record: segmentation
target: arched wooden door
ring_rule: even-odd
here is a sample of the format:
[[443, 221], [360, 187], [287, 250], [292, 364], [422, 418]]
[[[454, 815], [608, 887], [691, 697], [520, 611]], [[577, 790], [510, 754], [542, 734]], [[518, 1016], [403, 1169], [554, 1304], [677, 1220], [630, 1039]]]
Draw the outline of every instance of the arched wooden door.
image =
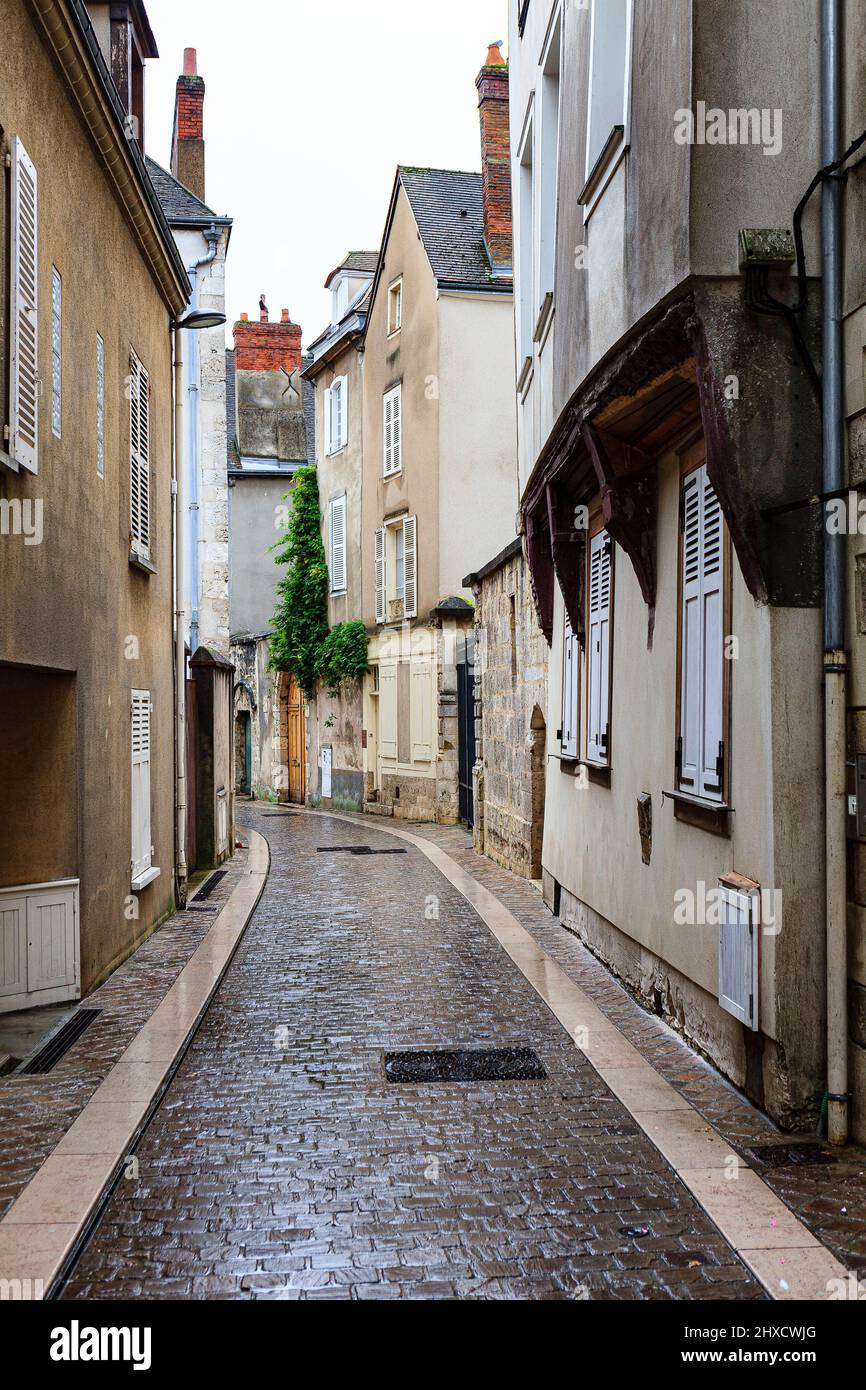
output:
[[290, 802], [303, 804], [305, 799], [304, 790], [304, 776], [305, 748], [303, 714], [303, 695], [293, 675], [288, 675], [283, 686], [286, 693], [288, 788], [288, 797]]

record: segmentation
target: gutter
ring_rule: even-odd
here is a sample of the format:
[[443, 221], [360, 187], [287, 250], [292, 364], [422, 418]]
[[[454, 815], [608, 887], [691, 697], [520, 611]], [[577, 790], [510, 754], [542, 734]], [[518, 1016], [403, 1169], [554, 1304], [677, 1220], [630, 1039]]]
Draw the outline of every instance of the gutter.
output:
[[[844, 533], [831, 534], [825, 518], [824, 547], [825, 820], [826, 960], [828, 1133], [830, 1144], [845, 1144], [849, 1131], [846, 832], [846, 738], [847, 662], [845, 622], [847, 541]], [[823, 376], [823, 491], [826, 495], [843, 487], [845, 472], [844, 395], [844, 349], [842, 311], [843, 234], [843, 179], [830, 177], [822, 182]], [[825, 167], [840, 159], [842, 152], [842, 83], [843, 0], [821, 0], [821, 161]]]
[[[198, 520], [200, 507], [199, 486], [199, 442], [198, 405], [200, 386], [200, 349], [198, 332], [192, 332], [187, 373], [187, 390], [190, 414], [186, 462], [189, 500], [184, 522], [188, 519], [189, 531], [189, 551], [191, 563], [189, 597], [191, 605], [190, 644], [193, 656], [199, 646], [199, 531]], [[215, 223], [201, 230], [208, 244], [207, 254], [187, 269], [192, 288], [191, 309], [198, 309], [200, 292], [199, 271], [213, 263], [216, 257], [219, 239], [217, 227]]]
[[186, 905], [188, 873], [185, 846], [187, 818], [186, 759], [186, 615], [185, 608], [186, 578], [184, 508], [184, 479], [181, 465], [183, 430], [183, 381], [182, 330], [174, 326], [172, 335], [174, 366], [173, 388], [174, 408], [172, 451], [172, 520], [173, 530], [175, 621], [174, 678], [175, 710], [175, 895], [178, 909]]

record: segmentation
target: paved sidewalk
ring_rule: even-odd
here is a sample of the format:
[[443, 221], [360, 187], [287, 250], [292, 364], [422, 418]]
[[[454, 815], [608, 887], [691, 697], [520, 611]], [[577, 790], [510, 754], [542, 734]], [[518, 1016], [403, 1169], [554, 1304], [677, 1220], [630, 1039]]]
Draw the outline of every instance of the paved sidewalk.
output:
[[[63, 1297], [294, 1297], [763, 1298], [764, 1291], [465, 900], [413, 846], [394, 854], [397, 842], [374, 823], [243, 809], [241, 815], [271, 842], [271, 872], [264, 894], [224, 980], [159, 1109], [137, 1147], [137, 1174], [119, 1183]], [[384, 1049], [530, 1047], [549, 1073], [546, 1080], [415, 1085], [390, 1085], [382, 1069]], [[356, 844], [391, 852], [361, 856], [328, 852]]]

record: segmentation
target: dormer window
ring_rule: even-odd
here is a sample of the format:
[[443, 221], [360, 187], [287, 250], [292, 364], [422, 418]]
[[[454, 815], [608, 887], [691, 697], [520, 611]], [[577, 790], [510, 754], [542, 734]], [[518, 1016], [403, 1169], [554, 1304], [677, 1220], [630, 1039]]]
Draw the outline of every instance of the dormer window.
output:
[[347, 276], [339, 275], [332, 285], [332, 325], [336, 326], [344, 316], [347, 310], [349, 302], [349, 280]]

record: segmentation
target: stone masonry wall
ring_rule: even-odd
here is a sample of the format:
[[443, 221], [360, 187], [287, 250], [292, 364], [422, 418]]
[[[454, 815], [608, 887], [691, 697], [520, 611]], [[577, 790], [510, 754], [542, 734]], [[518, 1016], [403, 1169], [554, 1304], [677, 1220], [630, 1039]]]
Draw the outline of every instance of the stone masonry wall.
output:
[[476, 821], [474, 836], [476, 848], [498, 863], [526, 877], [540, 878], [546, 760], [547, 678], [548, 647], [537, 623], [525, 559], [519, 552], [476, 585], [476, 734], [478, 747], [475, 780]]

